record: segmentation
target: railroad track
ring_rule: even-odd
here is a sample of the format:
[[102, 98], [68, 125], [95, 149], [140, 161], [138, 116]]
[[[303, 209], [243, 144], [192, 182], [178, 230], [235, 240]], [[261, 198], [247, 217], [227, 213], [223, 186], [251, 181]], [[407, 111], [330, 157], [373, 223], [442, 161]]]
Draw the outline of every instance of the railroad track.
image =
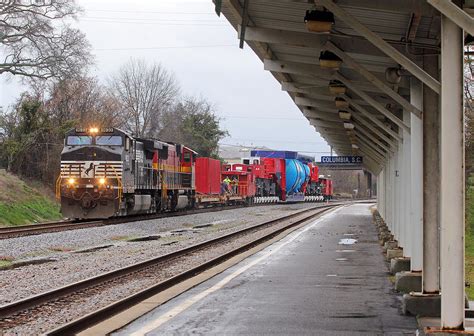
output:
[[[176, 212], [168, 212], [157, 214], [133, 215], [134, 216], [119, 217], [102, 220], [85, 221], [77, 220], [68, 220], [62, 221], [41, 223], [21, 226], [17, 227], [0, 227], [0, 240], [30, 235], [37, 235], [45, 233], [49, 233], [72, 230], [95, 227], [120, 224], [138, 221], [170, 217], [174, 217], [213, 212], [245, 207], [245, 205], [230, 205], [223, 207], [217, 207], [196, 209]], [[253, 206], [260, 206], [271, 205], [268, 203], [261, 204], [256, 204]]]
[[37, 224], [25, 225], [17, 227], [0, 227], [0, 240], [30, 235], [34, 235], [71, 230], [119, 224], [145, 220], [156, 219], [168, 217], [174, 217], [190, 215], [194, 214], [214, 212], [244, 207], [243, 205], [232, 205], [224, 207], [205, 208], [174, 212], [169, 212], [157, 214], [136, 215], [123, 217], [119, 217], [102, 220], [85, 221], [75, 220], [41, 223]]
[[314, 207], [252, 226], [164, 255], [109, 272], [8, 304], [0, 306], [0, 329], [6, 330], [22, 323], [25, 317], [31, 319], [43, 310], [50, 311], [52, 307], [59, 310], [78, 299], [92, 295], [111, 286], [126, 283], [154, 273], [175, 262], [181, 263], [184, 258], [191, 258], [210, 249], [220, 251], [225, 244], [250, 235], [261, 233], [260, 237], [247, 240], [241, 245], [176, 275], [170, 277], [132, 295], [51, 331], [48, 335], [67, 335], [76, 333], [89, 327], [151, 296], [210, 268], [230, 258], [266, 241], [287, 230], [301, 224], [338, 206], [345, 205], [341, 203], [335, 203], [329, 205]]

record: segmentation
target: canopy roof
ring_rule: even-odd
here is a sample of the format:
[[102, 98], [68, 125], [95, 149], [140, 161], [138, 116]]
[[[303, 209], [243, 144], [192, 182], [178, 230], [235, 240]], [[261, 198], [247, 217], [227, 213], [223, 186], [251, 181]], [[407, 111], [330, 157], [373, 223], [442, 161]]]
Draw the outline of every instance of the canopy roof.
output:
[[[438, 94], [440, 89], [437, 73], [428, 75], [423, 69], [423, 58], [437, 56], [440, 51], [440, 13], [426, 1], [408, 0], [391, 1], [351, 0], [290, 1], [286, 0], [229, 0], [216, 2], [216, 10], [221, 12], [236, 30], [240, 39], [245, 40], [262, 61], [265, 69], [271, 72], [308, 120], [339, 155], [363, 155], [366, 167], [376, 173], [382, 168], [386, 156], [396, 150], [398, 142], [403, 139], [403, 131], [410, 132], [409, 122], [403, 120], [403, 109], [421, 117], [422, 112], [410, 104], [410, 78], [417, 78]], [[335, 21], [329, 33], [309, 32], [305, 25], [304, 18], [307, 10], [328, 10], [334, 14]], [[345, 93], [336, 95], [349, 103], [349, 107], [336, 107], [335, 100], [336, 96], [329, 91], [329, 80], [339, 80], [346, 89]], [[320, 52], [330, 50], [343, 61], [337, 70], [321, 66]], [[350, 112], [341, 115], [341, 111]]]

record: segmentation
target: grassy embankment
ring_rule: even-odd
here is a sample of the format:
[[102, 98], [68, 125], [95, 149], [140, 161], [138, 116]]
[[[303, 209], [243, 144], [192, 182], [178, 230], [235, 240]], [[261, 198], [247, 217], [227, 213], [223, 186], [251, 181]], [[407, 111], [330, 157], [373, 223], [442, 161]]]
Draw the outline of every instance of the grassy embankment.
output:
[[466, 191], [466, 233], [465, 238], [466, 246], [465, 253], [466, 281], [467, 285], [466, 290], [468, 296], [470, 300], [474, 300], [474, 178], [472, 175], [469, 179]]
[[5, 170], [0, 170], [0, 226], [15, 226], [44, 221], [60, 219], [59, 206], [50, 196], [39, 191], [42, 187], [29, 185], [17, 177], [11, 174], [5, 172]]

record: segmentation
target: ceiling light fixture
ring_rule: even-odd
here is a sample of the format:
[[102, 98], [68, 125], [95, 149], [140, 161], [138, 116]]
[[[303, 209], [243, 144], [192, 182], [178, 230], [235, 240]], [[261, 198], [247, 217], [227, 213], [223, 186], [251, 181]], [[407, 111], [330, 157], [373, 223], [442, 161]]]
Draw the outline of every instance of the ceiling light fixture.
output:
[[335, 54], [329, 51], [323, 51], [320, 53], [319, 62], [320, 66], [325, 68], [338, 69], [342, 63], [342, 60]]
[[305, 24], [308, 31], [312, 32], [325, 33], [329, 33], [332, 27], [335, 22], [333, 13], [326, 10], [307, 10], [304, 19]]

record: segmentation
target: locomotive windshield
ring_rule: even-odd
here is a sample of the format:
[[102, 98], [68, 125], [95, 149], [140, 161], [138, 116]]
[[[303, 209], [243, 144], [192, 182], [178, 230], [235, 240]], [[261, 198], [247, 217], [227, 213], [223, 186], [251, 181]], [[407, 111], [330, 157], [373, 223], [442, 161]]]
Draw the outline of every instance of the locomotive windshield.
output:
[[100, 146], [122, 146], [123, 142], [122, 137], [117, 135], [94, 136], [82, 135], [71, 135], [67, 137], [66, 144], [72, 146], [77, 146], [90, 145], [94, 144]]
[[120, 136], [112, 135], [114, 136], [110, 136], [106, 135], [108, 136], [97, 136], [96, 139], [96, 145], [100, 145], [117, 146], [122, 146], [122, 137]]
[[82, 136], [68, 136], [67, 139], [67, 145], [72, 145], [70, 146], [77, 145], [91, 145], [92, 143], [92, 136], [80, 135]]

